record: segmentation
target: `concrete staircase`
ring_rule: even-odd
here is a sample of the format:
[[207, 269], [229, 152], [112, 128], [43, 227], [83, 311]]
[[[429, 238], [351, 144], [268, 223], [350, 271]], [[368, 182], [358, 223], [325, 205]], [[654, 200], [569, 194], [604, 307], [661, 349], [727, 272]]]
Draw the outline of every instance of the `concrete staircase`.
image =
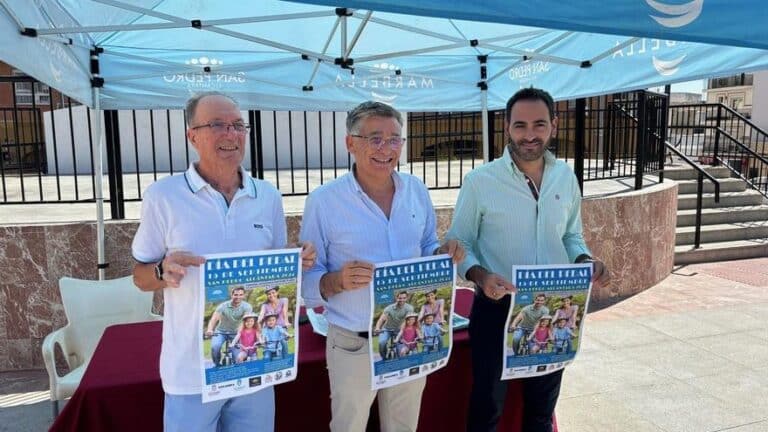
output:
[[676, 166], [670, 166], [665, 169], [665, 178], [678, 182], [678, 210], [676, 236], [675, 264], [685, 264], [739, 259], [768, 256], [768, 203], [759, 192], [749, 189], [742, 180], [730, 177], [730, 171], [725, 167], [705, 167], [706, 171], [720, 181], [720, 203], [714, 203], [714, 185], [705, 178], [704, 185], [701, 236], [701, 248], [694, 249], [697, 188], [697, 171], [680, 161]]

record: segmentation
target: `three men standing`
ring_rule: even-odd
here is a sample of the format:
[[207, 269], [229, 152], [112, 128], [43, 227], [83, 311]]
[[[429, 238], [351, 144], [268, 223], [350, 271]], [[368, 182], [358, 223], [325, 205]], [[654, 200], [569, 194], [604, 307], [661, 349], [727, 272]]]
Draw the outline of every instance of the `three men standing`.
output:
[[[395, 171], [403, 144], [401, 114], [388, 105], [365, 101], [348, 113], [346, 145], [356, 162], [351, 172], [314, 190], [307, 198], [300, 237], [307, 245], [302, 253], [304, 270], [303, 295], [308, 307], [325, 306], [329, 328], [325, 352], [331, 384], [332, 431], [358, 431], [366, 428], [370, 406], [378, 392], [382, 431], [416, 431], [425, 378], [375, 392], [370, 389], [369, 329], [371, 324], [369, 287], [375, 264], [448, 252], [459, 265], [460, 274], [477, 285], [470, 324], [474, 379], [467, 430], [494, 431], [503, 407], [507, 382], [501, 381], [503, 330], [509, 306], [513, 265], [594, 262], [594, 282], [600, 286], [609, 283], [608, 273], [600, 261], [593, 260], [582, 236], [579, 187], [571, 169], [545, 149], [558, 130], [552, 98], [544, 91], [532, 88], [520, 90], [507, 103], [505, 129], [510, 140], [503, 157], [476, 169], [465, 177], [445, 244], [437, 240], [435, 214], [426, 186], [415, 177]], [[244, 153], [246, 126], [235, 102], [221, 93], [205, 93], [192, 98], [187, 105], [188, 138], [201, 157], [183, 176], [164, 177], [145, 192], [141, 223], [133, 243], [134, 281], [142, 290], [165, 290], [165, 312], [161, 358], [161, 377], [166, 394], [164, 419], [166, 430], [209, 430], [213, 427], [272, 430], [274, 425], [273, 392], [271, 388], [230, 400], [201, 404], [200, 365], [190, 359], [197, 358], [200, 290], [197, 266], [204, 261], [200, 255], [286, 247], [286, 226], [279, 192], [267, 182], [251, 179], [240, 166]], [[548, 375], [524, 379], [525, 412], [522, 429], [527, 432], [550, 431], [552, 414], [558, 397], [562, 370]], [[313, 244], [318, 245], [316, 264]]]

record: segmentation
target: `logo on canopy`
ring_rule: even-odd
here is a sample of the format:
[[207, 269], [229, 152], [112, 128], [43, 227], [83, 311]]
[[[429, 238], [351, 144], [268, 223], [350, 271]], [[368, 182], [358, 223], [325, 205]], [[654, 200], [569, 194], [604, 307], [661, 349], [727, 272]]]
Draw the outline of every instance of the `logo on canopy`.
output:
[[653, 66], [661, 76], [670, 76], [674, 74], [679, 70], [679, 66], [681, 62], [685, 59], [686, 55], [684, 54], [676, 59], [668, 60], [663, 60], [659, 59], [655, 56], [652, 57]]
[[351, 79], [345, 77], [338, 73], [335, 80], [337, 86], [342, 87], [366, 89], [370, 90], [371, 99], [391, 105], [399, 95], [391, 92], [398, 92], [402, 90], [429, 89], [435, 89], [434, 83], [432, 78], [424, 75], [411, 75], [396, 73], [401, 69], [396, 65], [384, 62], [372, 65], [372, 70], [361, 70], [361, 68], [355, 68], [355, 74], [351, 76]]
[[521, 85], [534, 81], [537, 75], [547, 73], [551, 68], [551, 64], [550, 62], [535, 60], [528, 60], [510, 69], [508, 73], [509, 79], [513, 81], [519, 81]]
[[[675, 47], [678, 43], [675, 41], [665, 41], [657, 39], [647, 39], [643, 38], [629, 45], [617, 50], [612, 54], [612, 58], [621, 57], [646, 56], [651, 55], [651, 62], [657, 72], [663, 76], [670, 76], [678, 72], [681, 64], [686, 57], [686, 53], [670, 60], [664, 60], [661, 54], [665, 51]], [[621, 42], [617, 41], [615, 45], [619, 46]]]
[[674, 28], [682, 27], [689, 24], [698, 18], [702, 10], [704, 0], [694, 0], [688, 3], [671, 5], [652, 0], [645, 0], [648, 5], [657, 11], [668, 16], [648, 15], [663, 27]]
[[[201, 67], [202, 70], [198, 72], [189, 72], [178, 74], [164, 75], [163, 80], [168, 83], [177, 83], [186, 84], [188, 89], [192, 91], [207, 90], [217, 90], [222, 88], [228, 84], [241, 84], [246, 82], [245, 72], [227, 72], [210, 70], [211, 67], [219, 67], [224, 65], [224, 61], [222, 60], [205, 56], [199, 56], [188, 59], [184, 61], [184, 65], [195, 67]], [[209, 72], [204, 71], [207, 67]]]

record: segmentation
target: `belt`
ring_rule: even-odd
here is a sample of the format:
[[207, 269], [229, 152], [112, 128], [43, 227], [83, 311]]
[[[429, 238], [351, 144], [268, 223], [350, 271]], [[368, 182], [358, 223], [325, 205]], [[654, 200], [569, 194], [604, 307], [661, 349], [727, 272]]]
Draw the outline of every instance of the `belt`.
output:
[[369, 339], [369, 335], [370, 336], [368, 331], [353, 331], [333, 324], [329, 324], [329, 326], [332, 326], [336, 328], [340, 331], [347, 334], [352, 335], [354, 335], [360, 338], [367, 339]]

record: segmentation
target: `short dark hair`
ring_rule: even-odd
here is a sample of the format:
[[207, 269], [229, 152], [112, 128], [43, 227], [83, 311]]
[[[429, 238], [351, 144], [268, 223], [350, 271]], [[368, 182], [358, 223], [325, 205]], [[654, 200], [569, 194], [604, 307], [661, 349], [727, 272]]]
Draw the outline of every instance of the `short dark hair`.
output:
[[536, 101], [540, 101], [544, 102], [548, 109], [551, 121], [555, 118], [554, 100], [548, 92], [542, 89], [531, 87], [527, 88], [524, 88], [518, 91], [507, 101], [505, 115], [505, 119], [508, 123], [510, 121], [511, 111], [514, 104], [521, 100]]
[[408, 296], [408, 291], [399, 291], [401, 292], [397, 292], [395, 297], [397, 298], [398, 297], [401, 295], [405, 295]]
[[536, 299], [540, 297], [542, 297], [546, 299], [546, 294], [542, 293], [540, 293], [536, 295], [535, 298]]
[[360, 123], [368, 117], [375, 117], [394, 118], [402, 128], [403, 123], [402, 114], [391, 106], [378, 101], [367, 101], [358, 105], [347, 113], [346, 125], [347, 133], [350, 134], [355, 134], [359, 133]]
[[231, 292], [234, 293], [236, 291], [241, 291], [245, 292], [245, 288], [242, 286], [237, 286], [233, 288]]

